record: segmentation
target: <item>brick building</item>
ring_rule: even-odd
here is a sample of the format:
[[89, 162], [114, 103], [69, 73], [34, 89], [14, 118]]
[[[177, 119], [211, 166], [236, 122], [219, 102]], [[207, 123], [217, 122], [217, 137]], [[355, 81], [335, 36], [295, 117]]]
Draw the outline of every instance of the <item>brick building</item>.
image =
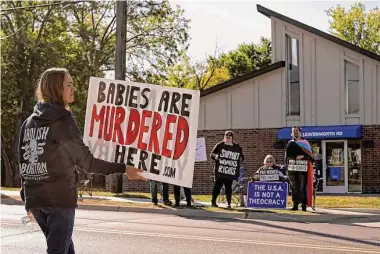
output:
[[[246, 175], [251, 175], [261, 165], [266, 154], [272, 154], [280, 164], [283, 163], [285, 143], [290, 139], [290, 127], [294, 125], [302, 126], [304, 135], [312, 144], [317, 162], [315, 166], [316, 174], [324, 179], [323, 187], [319, 191], [326, 193], [380, 193], [380, 56], [278, 13], [258, 5], [256, 10], [271, 19], [272, 35], [272, 64], [260, 70], [224, 82], [202, 92], [200, 104], [198, 137], [205, 137], [208, 155], [214, 145], [223, 138], [224, 130], [231, 129], [236, 133], [235, 138], [243, 148], [246, 160], [244, 164]], [[193, 193], [200, 194], [210, 194], [213, 186], [212, 177], [213, 161], [195, 162]], [[149, 191], [148, 184], [126, 183], [124, 191]]]

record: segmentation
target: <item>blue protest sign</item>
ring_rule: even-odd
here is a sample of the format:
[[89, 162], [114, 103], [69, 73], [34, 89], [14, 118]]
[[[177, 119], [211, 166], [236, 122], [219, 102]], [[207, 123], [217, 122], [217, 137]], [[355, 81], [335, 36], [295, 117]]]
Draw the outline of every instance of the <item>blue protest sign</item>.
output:
[[249, 208], [258, 208], [279, 209], [284, 209], [287, 207], [288, 185], [287, 183], [277, 182], [248, 182], [247, 206]]

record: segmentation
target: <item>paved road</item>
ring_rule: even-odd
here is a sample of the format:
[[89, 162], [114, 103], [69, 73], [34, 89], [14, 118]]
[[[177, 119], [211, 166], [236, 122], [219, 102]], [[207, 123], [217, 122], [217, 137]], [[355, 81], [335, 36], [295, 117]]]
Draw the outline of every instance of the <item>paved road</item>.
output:
[[[76, 225], [74, 235], [74, 242], [77, 253], [105, 254], [118, 253], [247, 253], [332, 253], [380, 253], [380, 242], [379, 225], [373, 223], [361, 225], [346, 224], [327, 224], [269, 221], [264, 219], [250, 220], [226, 220], [206, 218], [192, 218], [169, 215], [142, 213], [129, 213], [81, 210], [77, 210]], [[25, 226], [21, 224], [21, 218], [24, 214], [23, 206], [15, 206], [1, 205], [1, 253], [16, 254], [45, 253], [45, 240], [37, 225], [30, 224]]]

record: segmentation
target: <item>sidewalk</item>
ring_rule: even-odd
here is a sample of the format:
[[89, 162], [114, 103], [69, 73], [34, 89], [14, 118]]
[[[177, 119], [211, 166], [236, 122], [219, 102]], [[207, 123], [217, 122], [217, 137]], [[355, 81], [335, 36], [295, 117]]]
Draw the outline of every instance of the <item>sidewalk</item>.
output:
[[[83, 199], [90, 200], [97, 200], [102, 201], [100, 200], [118, 202], [129, 203], [148, 204], [152, 204], [150, 199], [144, 198], [128, 198], [122, 197], [102, 196], [96, 196], [82, 195], [82, 197], [83, 198], [79, 197], [78, 198], [79, 201]], [[7, 196], [12, 197], [19, 197], [20, 195], [18, 191], [0, 190], [0, 193]], [[196, 201], [192, 203], [192, 204], [197, 207], [211, 206], [211, 202], [200, 202]], [[187, 203], [183, 200], [182, 199], [181, 204], [185, 205]], [[163, 203], [162, 200], [157, 201], [161, 204]]]
[[[159, 201], [159, 205], [155, 206], [152, 204], [150, 199], [138, 198], [129, 198], [105, 196], [95, 196], [83, 195], [83, 198], [78, 197], [78, 209], [101, 210], [127, 212], [144, 212], [165, 213], [188, 216], [210, 216], [210, 212], [213, 217], [224, 218], [262, 218], [265, 213], [266, 218], [269, 214], [273, 214], [268, 217], [281, 216], [288, 219], [295, 216], [299, 218], [314, 217], [314, 220], [326, 220], [326, 215], [330, 215], [330, 217], [335, 219], [344, 216], [349, 217], [380, 216], [380, 209], [332, 209], [316, 208], [316, 210], [308, 209], [308, 214], [300, 213], [286, 213], [279, 210], [278, 214], [272, 211], [267, 211], [263, 209], [255, 209], [237, 208], [232, 210], [227, 210], [224, 204], [219, 205], [220, 209], [215, 210], [189, 209], [177, 209], [167, 206], [163, 206], [161, 200]], [[23, 203], [20, 198], [18, 191], [0, 190], [1, 196], [2, 196], [2, 203], [10, 204], [14, 204], [22, 205]], [[198, 208], [206, 208], [211, 206], [211, 202], [203, 202], [195, 201], [192, 205]], [[85, 204], [80, 202], [81, 200], [88, 201], [96, 201], [96, 204]], [[182, 206], [186, 204], [186, 201], [181, 201]], [[142, 206], [135, 206], [132, 204], [141, 204]], [[15, 200], [13, 203], [9, 199], [9, 198]], [[320, 219], [316, 219], [319, 215]]]

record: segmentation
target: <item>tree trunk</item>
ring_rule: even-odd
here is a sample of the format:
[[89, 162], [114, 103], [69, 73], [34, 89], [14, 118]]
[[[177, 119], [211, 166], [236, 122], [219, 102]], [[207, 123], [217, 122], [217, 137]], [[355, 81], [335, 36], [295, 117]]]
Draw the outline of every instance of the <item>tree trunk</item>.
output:
[[[14, 183], [13, 182], [14, 177], [15, 173], [12, 167], [5, 149], [3, 135], [1, 134], [1, 173], [2, 180], [1, 182], [3, 187], [12, 187]], [[4, 180], [3, 178], [4, 176]]]
[[123, 174], [112, 174], [111, 177], [110, 187], [111, 189], [111, 193], [123, 193]]
[[12, 147], [11, 148], [11, 165], [14, 170], [14, 178], [13, 176], [15, 188], [16, 187], [20, 187], [21, 183], [20, 175], [18, 164], [18, 153], [19, 153], [18, 149], [20, 132], [23, 121], [23, 116], [22, 112], [23, 108], [23, 100], [24, 99], [20, 98], [19, 109], [18, 107], [16, 125], [13, 137]]

